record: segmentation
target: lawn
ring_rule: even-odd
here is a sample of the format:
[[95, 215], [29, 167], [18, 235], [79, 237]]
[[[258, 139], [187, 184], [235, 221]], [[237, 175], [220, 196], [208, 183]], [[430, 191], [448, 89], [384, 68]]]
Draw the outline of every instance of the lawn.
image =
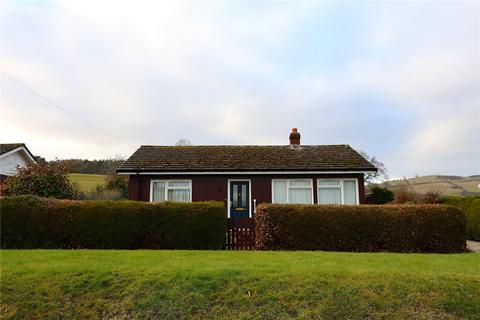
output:
[[96, 186], [98, 184], [104, 184], [106, 175], [88, 174], [81, 174], [75, 173], [73, 174], [69, 174], [69, 177], [71, 181], [76, 183], [79, 185], [80, 191], [84, 192], [88, 192], [92, 190], [92, 188]]
[[471, 253], [446, 255], [418, 254], [295, 252], [167, 251], [37, 250], [1, 250], [1, 313], [5, 318], [30, 319], [67, 319], [122, 318], [191, 319], [284, 319], [296, 318], [335, 319], [480, 319], [480, 255]]

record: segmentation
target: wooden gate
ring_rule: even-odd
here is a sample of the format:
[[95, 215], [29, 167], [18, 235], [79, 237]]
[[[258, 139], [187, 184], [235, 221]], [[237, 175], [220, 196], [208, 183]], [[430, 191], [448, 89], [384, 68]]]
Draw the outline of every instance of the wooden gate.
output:
[[226, 246], [227, 250], [254, 250], [255, 244], [255, 226], [253, 218], [228, 218], [227, 221]]

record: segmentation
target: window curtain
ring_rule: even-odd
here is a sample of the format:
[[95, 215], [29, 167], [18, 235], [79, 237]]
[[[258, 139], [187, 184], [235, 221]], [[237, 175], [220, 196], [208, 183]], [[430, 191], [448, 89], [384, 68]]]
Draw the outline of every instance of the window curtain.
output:
[[318, 191], [318, 196], [319, 198], [318, 203], [321, 204], [341, 204], [341, 190], [340, 188], [336, 188], [332, 187], [334, 188], [319, 188]]
[[311, 190], [309, 187], [308, 189], [304, 188], [290, 188], [289, 191], [289, 203], [294, 204], [311, 204], [312, 202], [312, 197]]
[[295, 187], [310, 187], [311, 185], [311, 181], [307, 180], [290, 180], [290, 186]]
[[273, 202], [276, 203], [282, 204], [283, 203], [287, 203], [286, 181], [274, 181], [273, 186], [273, 194], [274, 192]]
[[169, 189], [168, 192], [168, 201], [177, 202], [189, 202], [190, 200], [190, 190], [188, 189]]
[[153, 182], [152, 202], [158, 202], [165, 201], [165, 183], [163, 182]]
[[351, 180], [344, 180], [344, 204], [348, 205], [352, 205], [357, 203], [356, 186], [355, 181]]
[[180, 187], [180, 188], [182, 187], [189, 188], [189, 182], [187, 181], [169, 181], [169, 187]]
[[340, 187], [340, 180], [336, 179], [319, 179], [318, 182], [319, 185], [322, 186], [336, 186]]

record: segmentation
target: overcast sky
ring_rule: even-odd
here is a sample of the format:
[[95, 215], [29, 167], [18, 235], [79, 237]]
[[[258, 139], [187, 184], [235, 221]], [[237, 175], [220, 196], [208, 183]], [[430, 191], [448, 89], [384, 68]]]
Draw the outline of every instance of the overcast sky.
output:
[[[118, 155], [128, 156], [141, 144], [173, 145], [179, 138], [187, 138], [194, 144], [287, 144], [290, 129], [297, 126], [302, 135], [302, 144], [347, 144], [376, 156], [385, 163], [392, 177], [432, 174], [472, 175], [480, 173], [480, 6], [478, 2], [339, 3], [285, 2], [204, 2], [186, 3], [133, 1], [123, 6], [116, 2], [86, 1], [4, 1], [1, 5], [1, 91], [0, 142], [25, 142], [33, 153], [48, 158], [102, 158]], [[72, 117], [10, 79], [7, 75], [76, 116]]]

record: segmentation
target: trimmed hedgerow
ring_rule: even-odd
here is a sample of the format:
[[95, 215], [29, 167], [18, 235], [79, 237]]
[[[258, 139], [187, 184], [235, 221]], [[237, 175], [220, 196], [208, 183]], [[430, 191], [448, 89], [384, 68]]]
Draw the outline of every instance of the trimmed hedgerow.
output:
[[480, 196], [446, 196], [441, 199], [442, 203], [450, 205], [461, 208], [465, 212], [467, 219], [467, 239], [473, 240], [480, 241]]
[[297, 205], [263, 204], [258, 206], [255, 218], [256, 226], [256, 248], [270, 250], [322, 250], [345, 251], [378, 251], [401, 252], [460, 252], [465, 251], [466, 239], [466, 220], [465, 215], [459, 208], [443, 205], [372, 205], [350, 206]]
[[1, 248], [78, 248], [101, 249], [222, 249], [225, 245], [226, 215], [223, 204], [216, 202], [176, 203], [163, 203], [157, 204], [129, 201], [81, 201], [46, 199], [33, 196], [19, 196], [0, 199], [1, 237]]

